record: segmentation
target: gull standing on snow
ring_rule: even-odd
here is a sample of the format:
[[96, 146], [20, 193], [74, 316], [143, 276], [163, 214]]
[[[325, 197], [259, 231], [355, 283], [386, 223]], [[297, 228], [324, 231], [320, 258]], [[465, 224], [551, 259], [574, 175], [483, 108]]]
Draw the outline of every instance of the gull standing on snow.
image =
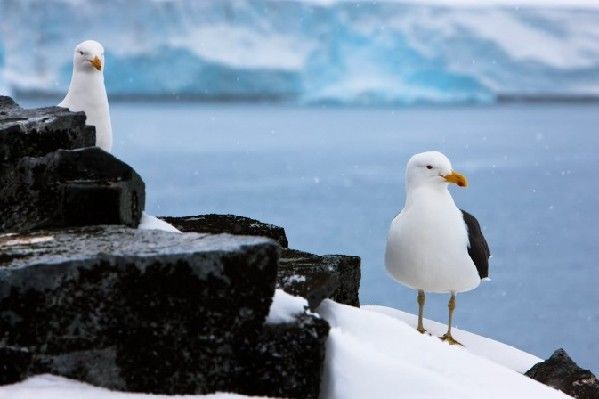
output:
[[110, 152], [112, 147], [112, 133], [107, 94], [105, 89], [103, 72], [104, 62], [104, 48], [99, 42], [88, 40], [77, 45], [74, 52], [72, 76], [68, 92], [63, 100], [58, 106], [67, 108], [71, 111], [84, 111], [86, 115], [86, 124], [95, 127], [96, 135], [96, 145], [105, 151]]
[[467, 187], [467, 178], [453, 170], [449, 159], [437, 150], [415, 154], [408, 162], [406, 170], [406, 197], [404, 209], [392, 221], [387, 240], [385, 255], [385, 263], [386, 269], [394, 279], [413, 289], [418, 289], [417, 301], [419, 306], [417, 331], [424, 333], [423, 314], [425, 299], [425, 292], [450, 293], [448, 331], [442, 338], [450, 344], [460, 344], [451, 335], [452, 318], [456, 303], [456, 293], [471, 290], [477, 287], [482, 279], [488, 277], [488, 262], [490, 251], [477, 220], [470, 214], [457, 208], [448, 189], [449, 183], [454, 183], [461, 187]]

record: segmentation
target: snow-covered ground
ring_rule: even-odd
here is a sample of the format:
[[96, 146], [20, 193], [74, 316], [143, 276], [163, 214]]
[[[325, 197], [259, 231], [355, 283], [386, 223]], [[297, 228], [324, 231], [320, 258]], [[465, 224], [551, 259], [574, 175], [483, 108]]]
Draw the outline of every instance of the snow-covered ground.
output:
[[[569, 398], [562, 393], [521, 375], [541, 359], [510, 346], [457, 329], [453, 329], [454, 337], [463, 343], [464, 347], [450, 346], [436, 338], [445, 332], [446, 325], [426, 320], [425, 325], [433, 336], [422, 335], [414, 329], [415, 316], [395, 309], [381, 306], [365, 306], [360, 309], [325, 300], [319, 309], [319, 314], [332, 324], [328, 341], [322, 392], [322, 398], [349, 399], [385, 399], [397, 396], [404, 398], [488, 398]], [[0, 387], [0, 399], [163, 399], [168, 397], [113, 392], [66, 379], [48, 375], [41, 375], [10, 386]], [[305, 300], [277, 290], [269, 317], [269, 322], [279, 322], [289, 320], [290, 315], [304, 309], [307, 304]], [[236, 398], [244, 396], [225, 394], [202, 396], [186, 396], [186, 398]]]
[[0, 3], [0, 85], [13, 90], [64, 93], [70, 80], [72, 51], [76, 43], [88, 38], [99, 40], [106, 49], [106, 81], [109, 94], [205, 96], [211, 98], [280, 98], [306, 102], [326, 102], [355, 103], [492, 101], [497, 94], [572, 95], [599, 95], [599, 2], [590, 0], [484, 0], [369, 1], [325, 0], [190, 0], [107, 2], [99, 0], [61, 0], [43, 1], [16, 0]]
[[46, 374], [31, 378], [21, 383], [15, 384], [10, 386], [0, 387], [0, 399], [170, 399], [187, 398], [226, 399], [247, 398], [247, 396], [224, 393], [209, 395], [180, 395], [173, 396], [167, 395], [153, 395], [126, 393], [110, 391], [106, 389], [91, 386], [80, 382]]
[[[323, 397], [348, 399], [401, 397], [406, 398], [499, 398], [567, 398], [568, 396], [556, 390], [545, 386], [520, 374], [540, 360], [515, 348], [463, 331], [453, 330], [454, 337], [463, 343], [465, 347], [450, 346], [435, 336], [422, 335], [413, 328], [413, 316], [397, 310], [380, 306], [358, 309], [327, 300], [319, 307], [319, 314], [332, 324], [327, 347], [326, 369], [323, 388]], [[446, 326], [426, 320], [424, 325], [435, 335], [442, 335], [446, 330]]]

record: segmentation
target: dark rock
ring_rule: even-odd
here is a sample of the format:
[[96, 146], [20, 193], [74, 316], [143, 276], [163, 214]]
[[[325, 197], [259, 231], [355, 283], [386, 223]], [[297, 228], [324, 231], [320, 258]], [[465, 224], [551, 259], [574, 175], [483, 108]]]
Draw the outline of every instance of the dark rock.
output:
[[[176, 234], [157, 231], [140, 231], [118, 226], [96, 226], [22, 235], [0, 235], [0, 347], [16, 346], [25, 348], [36, 356], [36, 371], [48, 370], [112, 389], [167, 394], [204, 393], [231, 390], [231, 376], [239, 372], [241, 366], [235, 357], [240, 345], [259, 334], [271, 303], [274, 290], [279, 249], [276, 243], [264, 238], [198, 234]], [[83, 368], [94, 357], [99, 359], [97, 371]]]
[[112, 389], [116, 389], [125, 390], [127, 387], [121, 375], [120, 369], [117, 364], [117, 354], [115, 346], [97, 350], [80, 351], [57, 354], [34, 354], [32, 358], [32, 364], [28, 374], [32, 375], [48, 373], [82, 381], [98, 386], [104, 386], [109, 380]]
[[568, 355], [563, 349], [557, 349], [548, 360], [538, 363], [525, 373], [525, 375], [542, 383], [560, 390], [565, 393], [579, 399], [599, 399], [599, 382], [595, 376], [588, 370], [580, 368]]
[[22, 380], [27, 377], [31, 366], [32, 359], [32, 355], [27, 349], [15, 347], [0, 347], [0, 386], [14, 383]]
[[139, 223], [145, 202], [145, 186], [140, 176], [128, 165], [98, 148], [94, 147], [73, 151], [59, 150], [38, 158], [26, 157], [17, 161], [10, 167], [0, 168], [0, 232], [14, 231], [20, 232], [38, 229], [72, 226], [106, 224], [121, 224], [136, 227]]
[[95, 127], [85, 125], [86, 115], [82, 112], [71, 112], [64, 108], [54, 107], [26, 110], [19, 107], [10, 97], [0, 96], [0, 169], [3, 162], [14, 161], [25, 156], [38, 157], [60, 149], [78, 149], [95, 145]]
[[209, 215], [188, 216], [174, 217], [165, 216], [159, 218], [171, 224], [181, 231], [186, 232], [210, 233], [214, 234], [225, 233], [240, 235], [261, 236], [270, 238], [278, 242], [282, 248], [287, 248], [288, 244], [286, 234], [283, 228], [275, 225], [260, 222], [258, 220], [242, 216], [209, 214]]
[[323, 369], [325, 353], [325, 346], [328, 335], [329, 326], [327, 322], [315, 316], [304, 314], [297, 316], [295, 322], [275, 324], [266, 324], [261, 333], [255, 341], [243, 346], [239, 356], [242, 366], [235, 385], [239, 388], [236, 392], [252, 395], [264, 395], [277, 397], [314, 399], [318, 398], [320, 389], [320, 380]]
[[308, 301], [311, 309], [315, 310], [323, 299], [331, 298], [340, 303], [359, 307], [360, 266], [360, 258], [355, 256], [328, 255], [320, 256], [292, 249], [287, 249], [287, 239], [283, 228], [276, 226], [262, 223], [254, 219], [231, 215], [200, 215], [198, 216], [170, 217], [160, 217], [165, 221], [173, 225], [181, 231], [192, 232], [225, 233], [247, 235], [264, 236], [277, 240], [283, 248], [278, 272], [277, 287], [281, 288], [293, 295], [305, 297]]
[[307, 298], [311, 309], [315, 310], [323, 299], [330, 298], [339, 303], [355, 306], [359, 306], [360, 266], [360, 258], [356, 256], [326, 255], [320, 256], [292, 249], [283, 249], [281, 255], [276, 285], [291, 294]]

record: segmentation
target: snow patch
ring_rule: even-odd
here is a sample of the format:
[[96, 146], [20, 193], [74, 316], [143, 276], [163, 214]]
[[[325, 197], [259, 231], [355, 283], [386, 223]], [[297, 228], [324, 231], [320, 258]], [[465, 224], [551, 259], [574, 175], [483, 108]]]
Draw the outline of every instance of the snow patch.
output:
[[295, 315], [304, 313], [308, 307], [306, 298], [293, 296], [280, 289], [276, 289], [275, 292], [268, 316], [267, 315], [266, 323], [280, 323], [293, 322]]
[[159, 230], [169, 232], [173, 232], [182, 233], [172, 225], [156, 217], [143, 212], [142, 214], [142, 218], [138, 227], [138, 229], [143, 230]]
[[[499, 359], [506, 365], [521, 368], [528, 362], [532, 365], [536, 359], [510, 347], [497, 343], [491, 343], [482, 338], [456, 331], [457, 339], [464, 339], [465, 347], [450, 346], [436, 337], [421, 334], [402, 319], [407, 316], [402, 312], [387, 310], [382, 307], [367, 307], [363, 309], [338, 304], [330, 300], [325, 300], [318, 309], [322, 317], [330, 323], [331, 327], [328, 340], [322, 393], [324, 397], [350, 399], [375, 398], [388, 398], [395, 395], [404, 398], [469, 398], [504, 399], [509, 397], [520, 398], [570, 398], [563, 394], [490, 359]], [[434, 333], [443, 325], [435, 324]]]
[[16, 384], [0, 387], [0, 398], [3, 399], [184, 399], [205, 398], [218, 399], [250, 398], [247, 396], [225, 393], [220, 393], [209, 395], [155, 395], [131, 393], [117, 392], [102, 388], [95, 387], [84, 383], [47, 374], [36, 376]]
[[283, 282], [286, 284], [302, 282], [304, 282], [306, 281], [306, 277], [302, 275], [295, 274], [283, 278]]

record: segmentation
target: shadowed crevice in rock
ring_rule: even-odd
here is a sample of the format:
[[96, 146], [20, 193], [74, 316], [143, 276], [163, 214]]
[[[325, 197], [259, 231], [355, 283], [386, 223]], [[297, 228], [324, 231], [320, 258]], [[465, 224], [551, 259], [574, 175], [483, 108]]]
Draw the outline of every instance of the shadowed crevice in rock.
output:
[[525, 375], [544, 384], [560, 390], [565, 393], [579, 399], [595, 399], [599, 398], [599, 382], [590, 370], [586, 370], [579, 367], [569, 356], [563, 349], [557, 349], [548, 360], [538, 363], [525, 373]]
[[108, 153], [95, 147], [72, 151], [58, 150], [39, 158], [25, 157], [11, 165], [0, 169], [0, 232], [7, 231], [19, 232], [49, 228], [87, 225], [110, 224], [119, 224], [135, 227], [139, 224], [145, 203], [145, 186], [140, 176], [129, 166]]

